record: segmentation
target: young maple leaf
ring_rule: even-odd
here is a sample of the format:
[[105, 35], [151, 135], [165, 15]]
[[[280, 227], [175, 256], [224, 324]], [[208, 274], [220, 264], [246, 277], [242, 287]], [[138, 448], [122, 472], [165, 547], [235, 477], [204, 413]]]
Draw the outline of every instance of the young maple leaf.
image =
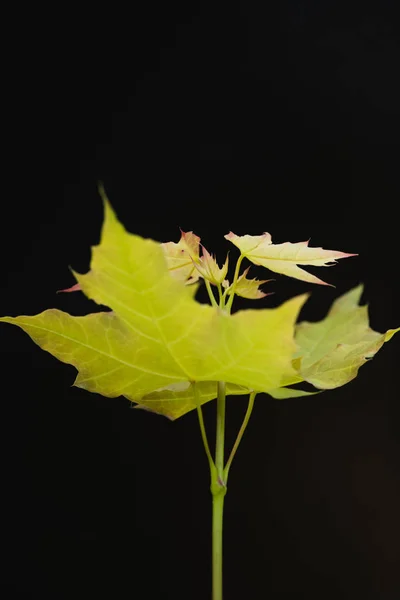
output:
[[217, 285], [223, 283], [227, 273], [228, 269], [228, 264], [229, 260], [228, 255], [223, 266], [220, 268], [214, 256], [209, 253], [206, 248], [202, 246], [202, 255], [198, 261], [193, 261], [194, 266], [203, 278], [211, 282], [212, 284]]
[[313, 275], [301, 269], [296, 265], [329, 266], [335, 264], [337, 259], [345, 258], [358, 255], [335, 251], [327, 250], [320, 248], [309, 248], [308, 241], [295, 243], [287, 242], [273, 245], [271, 235], [267, 232], [259, 236], [243, 235], [245, 236], [238, 236], [232, 232], [224, 236], [224, 237], [238, 247], [242, 255], [255, 264], [266, 267], [272, 271], [281, 274], [307, 282], [325, 285], [330, 285]]
[[[247, 279], [247, 275], [251, 267], [248, 267], [238, 278], [235, 286], [234, 293], [242, 297], [249, 299], [260, 299], [265, 297], [274, 293], [275, 292], [265, 293], [260, 289], [260, 286], [268, 282], [273, 281], [272, 279], [268, 280]], [[233, 285], [229, 285], [229, 281], [225, 281], [223, 284], [226, 289], [228, 296], [233, 290]]]
[[382, 334], [371, 329], [369, 325], [368, 310], [367, 305], [359, 306], [359, 301], [363, 291], [363, 286], [359, 285], [337, 299], [333, 304], [326, 318], [318, 322], [302, 322], [296, 326], [295, 340], [300, 348], [296, 354], [298, 371], [302, 379], [322, 389], [331, 389], [344, 385], [356, 377], [360, 367], [376, 354], [382, 346], [394, 336], [400, 329], [391, 329]]
[[161, 244], [166, 258], [168, 268], [172, 276], [176, 279], [186, 282], [186, 284], [191, 284], [197, 282], [199, 278], [199, 274], [196, 270], [195, 265], [199, 260], [199, 254], [200, 238], [192, 232], [183, 232], [181, 229], [181, 237], [179, 242], [166, 242]]

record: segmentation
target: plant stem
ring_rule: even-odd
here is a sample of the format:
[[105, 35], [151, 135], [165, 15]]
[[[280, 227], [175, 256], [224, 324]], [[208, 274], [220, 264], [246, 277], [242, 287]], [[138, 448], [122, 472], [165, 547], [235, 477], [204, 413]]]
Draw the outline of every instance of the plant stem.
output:
[[217, 417], [216, 440], [215, 464], [217, 469], [217, 473], [222, 482], [224, 465], [224, 452], [225, 430], [225, 417], [226, 395], [226, 386], [225, 382], [218, 382], [217, 405]]
[[215, 465], [212, 457], [207, 438], [201, 405], [198, 396], [198, 391], [196, 386], [196, 382], [193, 382], [192, 385], [193, 386], [196, 405], [199, 422], [201, 434], [207, 458], [209, 462], [211, 478], [211, 483], [213, 480], [213, 475], [215, 472]]
[[209, 281], [206, 279], [204, 279], [206, 287], [211, 303], [213, 307], [217, 307], [219, 306], [216, 300]]
[[241, 440], [250, 418], [253, 408], [256, 395], [256, 392], [251, 392], [247, 409], [244, 419], [235, 442], [233, 446], [229, 457], [224, 470], [224, 479], [225, 485], [227, 484], [229, 471], [232, 461], [239, 446]]
[[216, 437], [215, 470], [215, 475], [212, 481], [211, 490], [213, 498], [212, 525], [212, 600], [223, 600], [223, 516], [224, 498], [227, 490], [226, 485], [223, 479], [224, 473], [224, 452], [226, 387], [225, 382], [218, 382], [217, 411]]
[[236, 284], [239, 276], [240, 267], [243, 259], [244, 259], [244, 255], [241, 254], [238, 259], [236, 264], [233, 281], [229, 298], [226, 304], [226, 309], [228, 313], [230, 313], [232, 306], [235, 293]]
[[213, 495], [212, 512], [212, 594], [212, 600], [223, 600], [223, 554], [222, 550], [223, 528], [223, 515], [224, 497], [225, 493], [221, 493]]
[[219, 303], [220, 308], [223, 309], [224, 305], [224, 298], [222, 290], [222, 288], [221, 284], [218, 284]]

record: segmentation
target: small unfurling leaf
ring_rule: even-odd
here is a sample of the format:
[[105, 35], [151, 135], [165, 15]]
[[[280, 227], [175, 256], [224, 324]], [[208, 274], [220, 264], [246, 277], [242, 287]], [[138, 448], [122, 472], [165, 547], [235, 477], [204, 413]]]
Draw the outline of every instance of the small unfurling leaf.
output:
[[202, 255], [198, 261], [193, 261], [194, 266], [203, 278], [211, 282], [212, 284], [217, 285], [222, 284], [226, 276], [228, 269], [228, 255], [223, 266], [219, 267], [217, 262], [214, 256], [213, 256], [203, 247], [202, 251]]

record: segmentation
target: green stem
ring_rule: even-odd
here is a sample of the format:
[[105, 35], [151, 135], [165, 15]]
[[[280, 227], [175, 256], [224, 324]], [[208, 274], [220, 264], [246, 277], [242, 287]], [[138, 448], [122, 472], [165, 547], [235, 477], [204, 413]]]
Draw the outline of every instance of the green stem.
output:
[[224, 451], [225, 429], [225, 418], [226, 396], [226, 386], [225, 382], [218, 382], [217, 403], [217, 417], [216, 440], [216, 446], [215, 463], [218, 475], [222, 481], [223, 476], [224, 462]]
[[216, 437], [215, 472], [215, 476], [211, 486], [211, 490], [213, 498], [212, 525], [212, 600], [223, 600], [223, 515], [224, 499], [227, 489], [223, 478], [224, 474], [224, 454], [225, 420], [226, 388], [225, 382], [218, 382], [217, 411]]
[[219, 306], [222, 310], [224, 306], [224, 296], [222, 291], [222, 287], [221, 284], [218, 284], [219, 303]]
[[206, 287], [211, 303], [213, 307], [217, 307], [219, 306], [216, 300], [209, 281], [206, 279], [204, 279]]
[[243, 259], [244, 259], [244, 255], [241, 254], [238, 259], [236, 265], [232, 286], [228, 301], [226, 304], [226, 309], [228, 313], [230, 313], [235, 293], [236, 284], [239, 276], [240, 267]]
[[199, 422], [201, 434], [205, 450], [210, 467], [211, 481], [213, 481], [213, 476], [215, 476], [215, 472], [216, 470], [209, 446], [206, 433], [205, 428], [202, 410], [198, 395], [198, 391], [197, 389], [196, 382], [193, 382], [192, 384], [194, 391], [195, 400]]
[[228, 460], [225, 467], [224, 472], [224, 479], [225, 485], [227, 484], [229, 471], [232, 462], [240, 443], [250, 418], [253, 408], [256, 395], [256, 392], [251, 392], [247, 409], [244, 419], [235, 442], [233, 446]]
[[223, 554], [222, 550], [223, 528], [223, 519], [224, 493], [220, 493], [216, 495], [213, 495], [212, 512], [212, 600], [223, 600]]

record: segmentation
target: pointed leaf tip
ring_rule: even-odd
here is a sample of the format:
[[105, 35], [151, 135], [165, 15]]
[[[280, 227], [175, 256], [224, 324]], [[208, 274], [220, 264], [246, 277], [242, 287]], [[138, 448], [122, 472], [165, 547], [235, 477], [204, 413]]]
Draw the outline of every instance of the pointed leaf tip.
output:
[[111, 239], [111, 236], [115, 237], [115, 235], [118, 235], [121, 231], [125, 232], [125, 228], [119, 220], [114, 209], [111, 204], [109, 200], [104, 186], [101, 180], [98, 184], [98, 191], [103, 203], [103, 212], [104, 216], [103, 221], [101, 232], [101, 239], [103, 240], [107, 237]]
[[385, 342], [386, 342], [392, 339], [392, 338], [396, 333], [400, 331], [400, 327], [395, 329], [390, 329], [386, 332], [385, 337]]
[[99, 181], [98, 184], [98, 192], [102, 200], [103, 204], [104, 214], [106, 214], [107, 208], [111, 209], [111, 205], [106, 192], [105, 189], [103, 182]]
[[98, 193], [99, 193], [101, 197], [106, 196], [106, 194], [104, 184], [102, 180], [98, 180], [97, 189], [98, 187]]
[[77, 283], [72, 286], [68, 288], [60, 290], [57, 290], [56, 294], [57, 293], [68, 293], [78, 291], [82, 291], [80, 283]]

